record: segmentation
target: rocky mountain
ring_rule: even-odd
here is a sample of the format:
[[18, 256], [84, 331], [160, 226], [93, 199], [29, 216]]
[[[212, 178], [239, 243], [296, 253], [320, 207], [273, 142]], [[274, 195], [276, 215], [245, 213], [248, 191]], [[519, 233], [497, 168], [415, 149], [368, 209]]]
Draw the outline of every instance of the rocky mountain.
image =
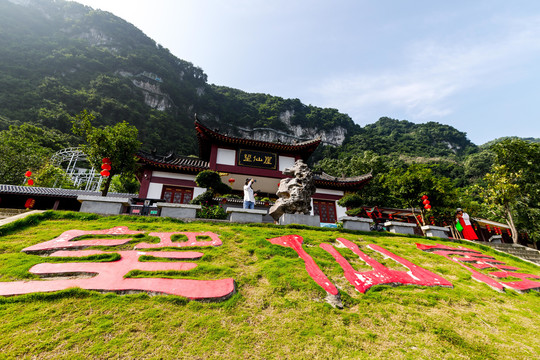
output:
[[324, 144], [338, 148], [330, 152], [382, 149], [387, 153], [396, 152], [412, 153], [427, 152], [426, 156], [460, 155], [474, 150], [475, 146], [467, 139], [466, 135], [449, 126], [432, 123], [417, 125], [408, 122], [383, 118], [377, 123], [362, 128], [354, 123], [351, 118], [335, 109], [323, 108], [303, 104], [297, 99], [285, 99], [265, 94], [254, 94], [231, 88], [209, 84], [203, 70], [189, 62], [178, 58], [131, 24], [109, 13], [64, 0], [0, 0], [0, 114], [0, 131], [10, 124], [28, 122], [69, 133], [72, 118], [85, 109], [94, 113], [98, 125], [113, 124], [124, 120], [137, 127], [145, 150], [155, 149], [164, 153], [171, 151], [185, 155], [198, 153], [193, 124], [195, 114], [207, 125], [229, 134], [269, 141], [293, 142], [321, 137]]
[[326, 110], [279, 98], [261, 94], [248, 94], [261, 103], [246, 103], [238, 91], [210, 85], [203, 70], [186, 61], [179, 59], [132, 25], [109, 13], [95, 10], [73, 2], [45, 0], [0, 0], [0, 115], [13, 121], [30, 122], [69, 132], [71, 118], [84, 109], [94, 112], [100, 125], [125, 120], [137, 126], [145, 147], [188, 154], [196, 151], [192, 126], [195, 113], [210, 125], [227, 131], [273, 141], [299, 140], [320, 136], [329, 144], [340, 145], [351, 131], [357, 128], [349, 117], [334, 110], [325, 121], [306, 126], [315, 113]]

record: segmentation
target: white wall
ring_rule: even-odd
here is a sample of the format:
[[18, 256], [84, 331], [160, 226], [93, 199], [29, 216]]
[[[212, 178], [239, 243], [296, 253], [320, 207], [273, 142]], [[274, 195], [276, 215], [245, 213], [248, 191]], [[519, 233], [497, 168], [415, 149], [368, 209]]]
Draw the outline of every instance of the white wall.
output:
[[169, 172], [157, 171], [153, 171], [152, 173], [152, 177], [159, 177], [172, 179], [189, 180], [194, 181], [196, 176], [197, 175], [183, 174]]
[[323, 194], [334, 195], [342, 197], [344, 196], [344, 191], [339, 190], [325, 189], [317, 188], [316, 191], [317, 194]]
[[217, 153], [216, 163], [218, 164], [229, 165], [234, 166], [236, 162], [236, 151], [234, 150], [228, 149], [218, 148]]
[[346, 211], [347, 209], [344, 207], [339, 206], [336, 200], [336, 216], [339, 221], [340, 216], [341, 217], [347, 216]]
[[283, 171], [286, 168], [292, 167], [294, 165], [295, 161], [296, 160], [292, 157], [284, 156], [279, 156], [279, 171]]
[[148, 191], [147, 198], [156, 199], [161, 199], [161, 196], [163, 188], [163, 184], [157, 183], [150, 183], [149, 186]]
[[193, 198], [194, 198], [203, 193], [207, 190], [206, 188], [196, 187], [195, 186], [193, 193]]

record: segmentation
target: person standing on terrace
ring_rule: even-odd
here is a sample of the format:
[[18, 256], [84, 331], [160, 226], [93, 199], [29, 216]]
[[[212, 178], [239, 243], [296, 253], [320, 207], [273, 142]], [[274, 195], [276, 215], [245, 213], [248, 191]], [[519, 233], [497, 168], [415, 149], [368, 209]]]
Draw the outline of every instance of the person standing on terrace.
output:
[[255, 195], [252, 186], [253, 184], [256, 180], [255, 179], [247, 178], [245, 182], [244, 188], [244, 197], [243, 208], [246, 209], [254, 209], [255, 201]]

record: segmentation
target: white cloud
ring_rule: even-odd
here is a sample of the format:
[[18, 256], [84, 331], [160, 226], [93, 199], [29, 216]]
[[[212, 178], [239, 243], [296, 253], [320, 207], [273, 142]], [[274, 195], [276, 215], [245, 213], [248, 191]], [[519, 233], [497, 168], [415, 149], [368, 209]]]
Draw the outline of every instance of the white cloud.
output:
[[480, 39], [466, 38], [446, 45], [433, 39], [429, 39], [409, 45], [392, 69], [375, 70], [371, 73], [360, 73], [343, 75], [323, 81], [318, 87], [311, 89], [323, 102], [322, 106], [335, 107], [349, 114], [358, 122], [371, 119], [362, 119], [362, 114], [373, 112], [373, 108], [378, 108], [381, 116], [394, 112], [401, 113], [416, 121], [436, 120], [453, 112], [459, 95], [469, 94], [473, 91], [484, 91], [525, 75], [524, 66], [528, 63], [533, 65], [540, 52], [540, 18], [507, 22], [503, 36]]

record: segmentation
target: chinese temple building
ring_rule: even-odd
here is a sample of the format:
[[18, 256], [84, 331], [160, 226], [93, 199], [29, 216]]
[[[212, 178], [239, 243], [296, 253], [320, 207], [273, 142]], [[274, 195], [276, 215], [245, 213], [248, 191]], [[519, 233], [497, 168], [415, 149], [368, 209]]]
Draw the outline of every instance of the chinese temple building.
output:
[[[286, 177], [282, 172], [301, 158], [305, 163], [321, 142], [321, 138], [293, 144], [277, 143], [229, 136], [210, 129], [196, 119], [195, 125], [199, 146], [199, 158], [171, 155], [163, 156], [146, 153], [137, 154], [138, 160], [142, 167], [140, 176], [141, 186], [139, 193], [140, 198], [161, 199], [173, 203], [187, 203], [207, 189], [196, 186], [195, 177], [202, 170], [212, 170], [220, 173], [223, 182], [231, 185], [234, 194], [243, 197], [243, 187], [246, 178], [255, 178], [256, 182], [253, 187], [260, 200], [255, 204], [260, 208], [269, 207], [269, 203], [276, 199], [276, 193], [280, 180]], [[316, 192], [312, 197], [312, 215], [319, 215], [322, 223], [335, 223], [340, 216], [345, 216], [346, 209], [338, 205], [337, 201], [347, 193], [359, 190], [373, 178], [371, 174], [348, 178], [331, 176], [323, 172], [314, 174]], [[240, 208], [243, 201], [237, 201]]]

